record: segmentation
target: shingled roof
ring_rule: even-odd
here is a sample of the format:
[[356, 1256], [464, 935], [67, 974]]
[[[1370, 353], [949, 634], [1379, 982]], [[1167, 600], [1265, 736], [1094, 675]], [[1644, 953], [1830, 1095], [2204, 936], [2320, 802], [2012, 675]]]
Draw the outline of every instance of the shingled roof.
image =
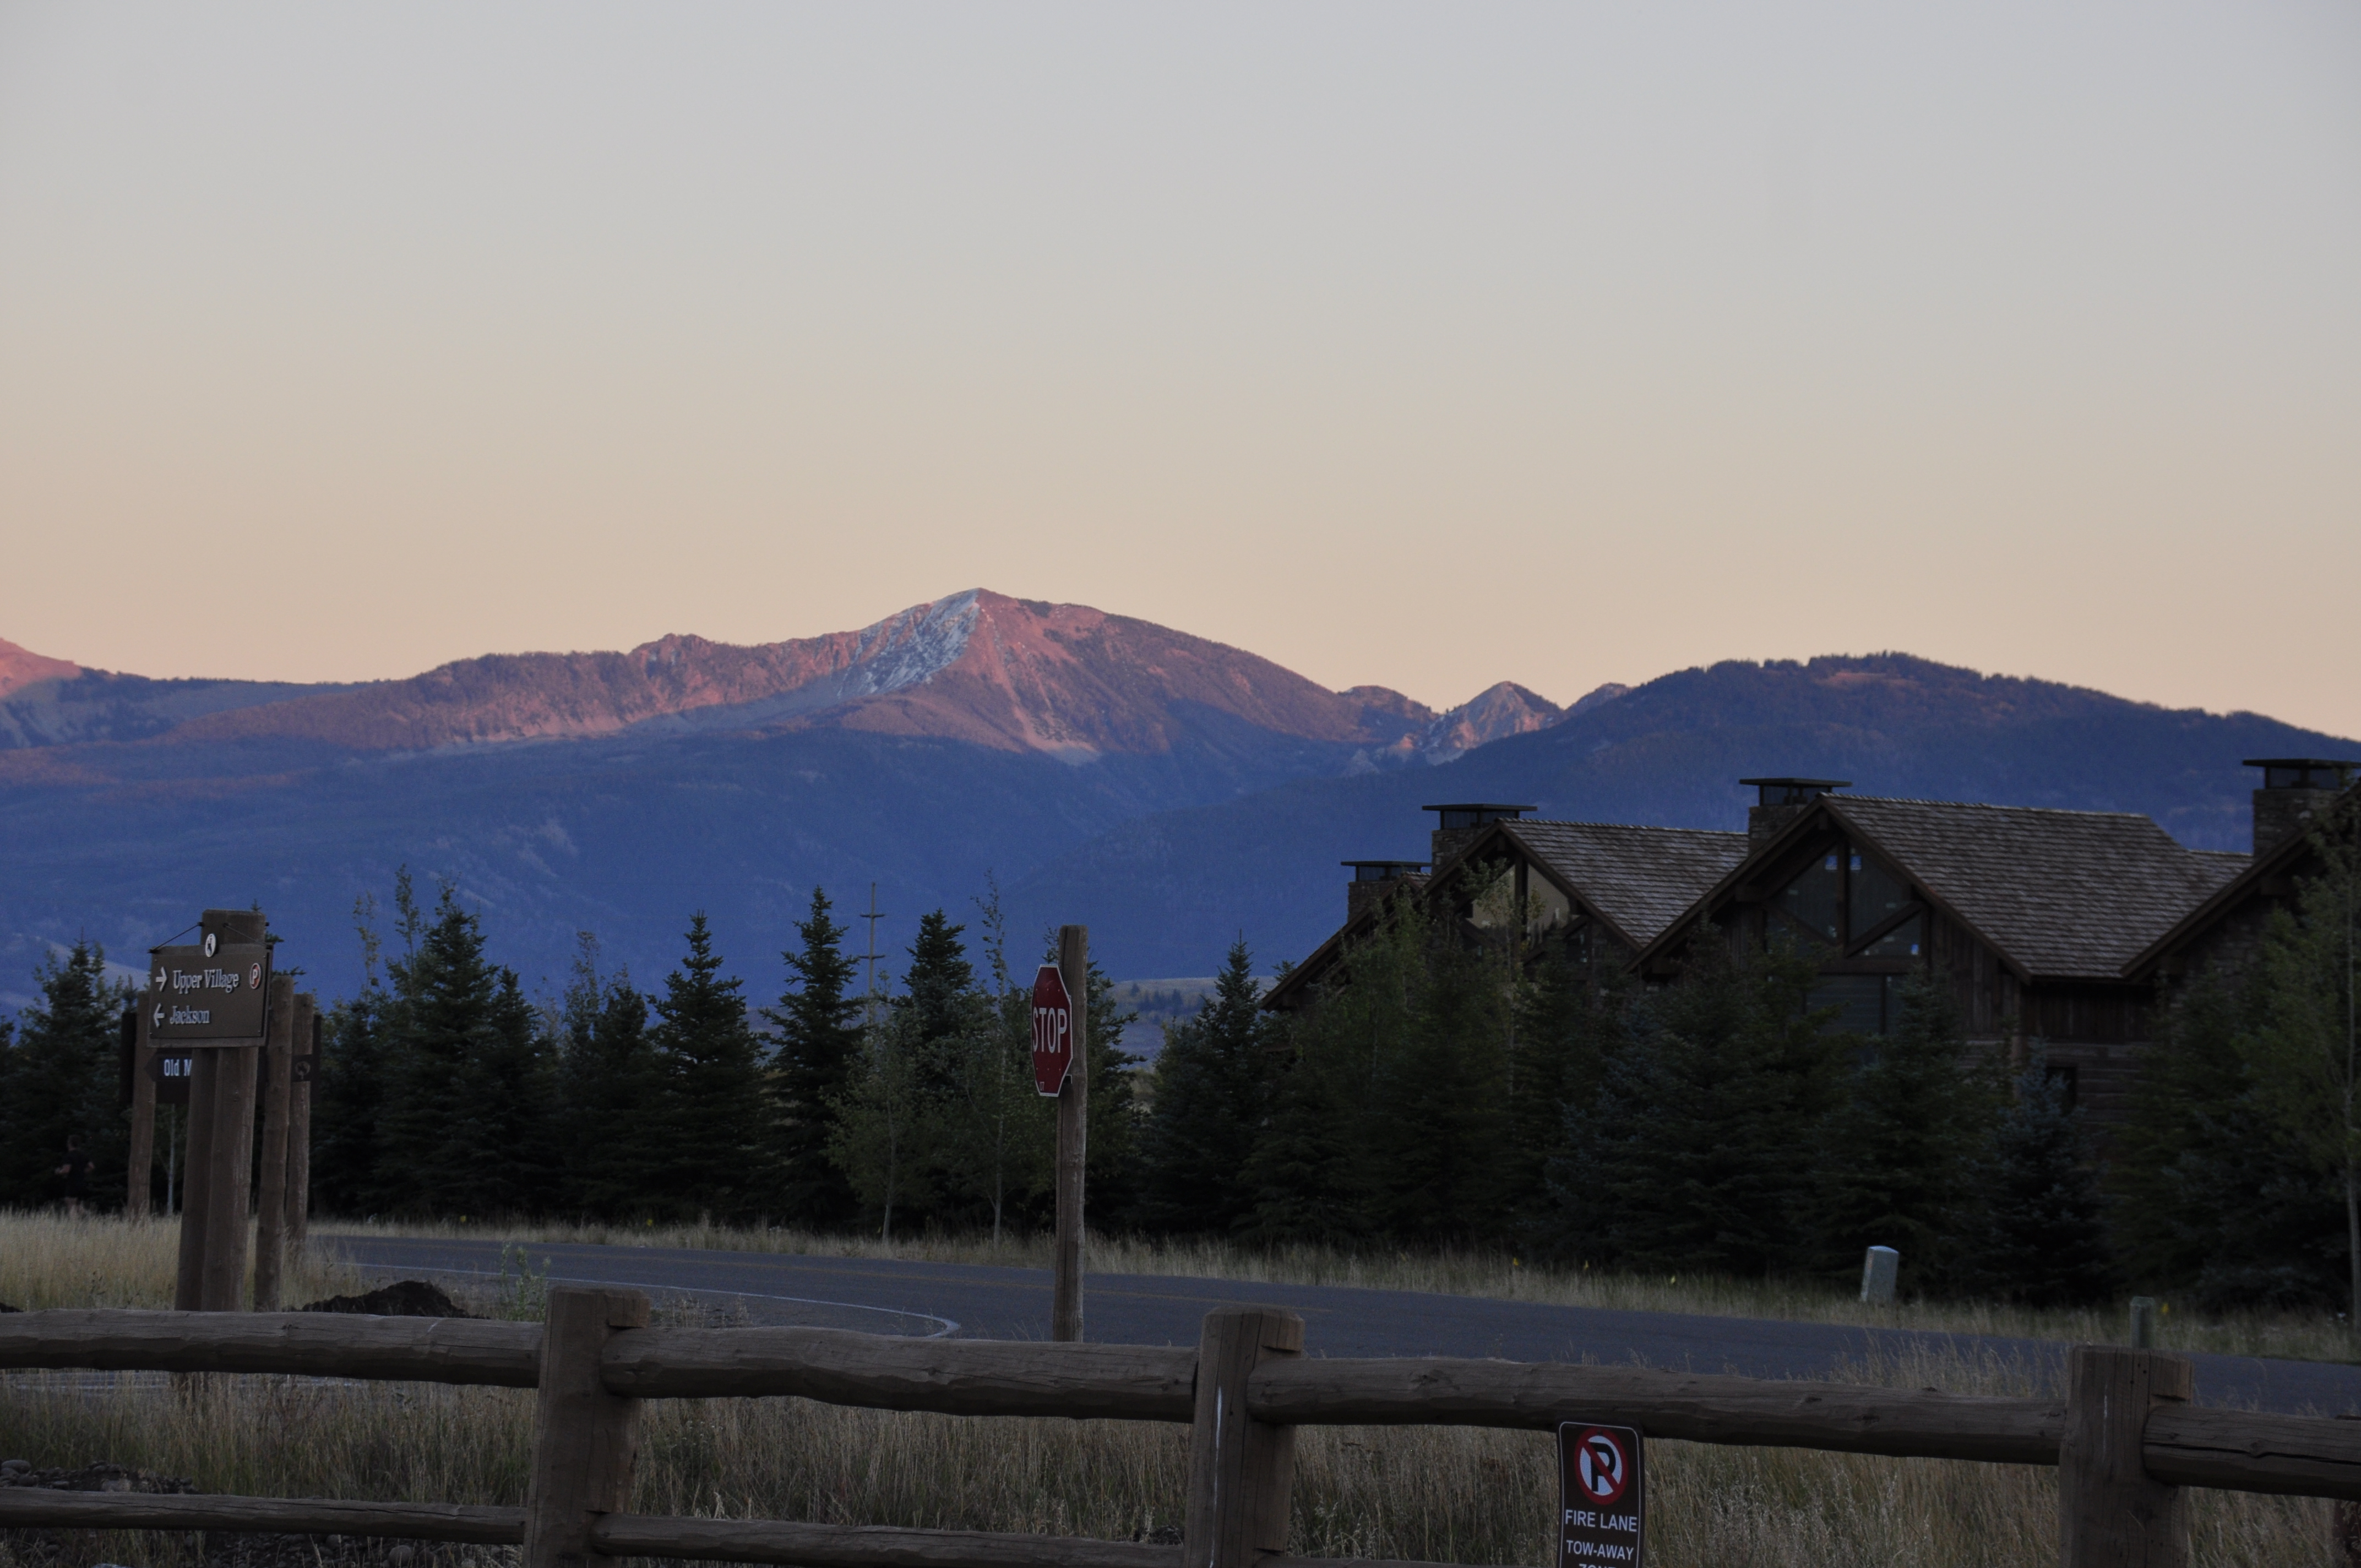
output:
[[2029, 979], [2117, 978], [2129, 961], [2244, 869], [2248, 857], [2188, 850], [2146, 816], [1833, 795], [1820, 801], [1839, 821], [1856, 828], [1889, 853], [1916, 882], [1992, 943]]
[[1744, 858], [1749, 842], [1746, 833], [1545, 820], [1520, 820], [1498, 825], [1498, 832], [1519, 842], [1533, 859], [1545, 864], [1564, 884], [1608, 919], [1635, 948], [1647, 944]]

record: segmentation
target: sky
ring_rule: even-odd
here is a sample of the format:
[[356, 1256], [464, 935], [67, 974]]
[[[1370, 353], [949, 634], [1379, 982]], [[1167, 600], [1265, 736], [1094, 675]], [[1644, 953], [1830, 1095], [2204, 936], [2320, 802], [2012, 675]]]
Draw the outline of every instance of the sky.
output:
[[751, 642], [848, 629], [968, 587], [1099, 606], [1251, 649], [1330, 685], [1382, 683], [1441, 707], [1508, 678], [1557, 699], [1706, 662], [1887, 650], [2361, 735], [2361, 6], [2334, 3], [1864, 5], [144, 5], [0, 2], [0, 638], [87, 664], [149, 674], [364, 680], [490, 652], [628, 647], [671, 631]]

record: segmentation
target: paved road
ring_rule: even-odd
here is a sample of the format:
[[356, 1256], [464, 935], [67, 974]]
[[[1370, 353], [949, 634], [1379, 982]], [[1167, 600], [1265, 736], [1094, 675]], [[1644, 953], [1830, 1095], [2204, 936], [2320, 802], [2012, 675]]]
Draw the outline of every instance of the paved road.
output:
[[[1596, 1309], [1429, 1293], [1132, 1275], [1092, 1275], [1085, 1288], [1088, 1338], [1107, 1343], [1194, 1344], [1203, 1313], [1218, 1304], [1280, 1304], [1305, 1317], [1307, 1354], [1337, 1356], [1490, 1356], [1526, 1361], [1581, 1361], [1781, 1377], [1841, 1377], [1848, 1363], [1956, 1348], [2055, 1366], [2064, 1351], [2056, 1342], [1868, 1329], [1831, 1324]], [[529, 1254], [552, 1281], [628, 1285], [732, 1308], [754, 1322], [842, 1328], [884, 1333], [1039, 1340], [1048, 1338], [1051, 1288], [1048, 1270], [881, 1259], [569, 1245], [533, 1245]], [[2199, 1403], [2326, 1414], [2361, 1412], [2361, 1366], [2203, 1354], [2195, 1358]], [[482, 1278], [500, 1270], [500, 1242], [319, 1235], [313, 1245], [335, 1246], [374, 1282], [400, 1277]]]

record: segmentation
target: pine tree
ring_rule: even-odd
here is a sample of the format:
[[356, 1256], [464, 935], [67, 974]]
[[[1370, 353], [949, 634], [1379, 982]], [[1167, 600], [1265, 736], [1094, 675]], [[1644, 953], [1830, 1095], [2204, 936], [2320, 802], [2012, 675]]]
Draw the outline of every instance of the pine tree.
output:
[[[1142, 1058], [1125, 1048], [1125, 1035], [1137, 1014], [1115, 1000], [1114, 983], [1093, 959], [1085, 968], [1087, 1034], [1082, 1055], [1089, 1074], [1085, 1157], [1087, 1175], [1086, 1224], [1107, 1230], [1120, 1226], [1136, 1208], [1138, 1162], [1139, 1117], [1132, 1070]], [[1049, 1158], [1054, 1163], [1054, 1121], [1051, 1117]]]
[[2361, 790], [2347, 789], [2310, 834], [2319, 870], [2300, 881], [2293, 907], [2276, 912], [2269, 922], [2257, 976], [2257, 1027], [2261, 1088], [2271, 1118], [2321, 1174], [2335, 1181], [2345, 1210], [2347, 1276], [2344, 1296], [2356, 1332], [2361, 1333]]
[[1169, 1028], [1154, 1069], [1155, 1101], [1143, 1130], [1140, 1223], [1151, 1231], [1226, 1234], [1248, 1218], [1254, 1201], [1245, 1174], [1267, 1110], [1265, 1091], [1272, 1071], [1268, 1047], [1270, 1031], [1260, 1011], [1249, 951], [1242, 937], [1229, 949], [1213, 997], [1205, 1001], [1195, 1016]]
[[1736, 957], [1710, 937], [1693, 946], [1680, 981], [1636, 1007], [1630, 1038], [1605, 1065], [1598, 1097], [1567, 1111], [1569, 1153], [1552, 1167], [1551, 1186], [1562, 1208], [1555, 1245], [1586, 1261], [1755, 1277], [1798, 1259], [1809, 1177], [1808, 1139], [1834, 1101], [1837, 1042], [1822, 1032], [1828, 1015], [1806, 1005], [1817, 966], [1784, 946]]
[[688, 956], [667, 978], [665, 992], [653, 1003], [661, 1019], [653, 1033], [666, 1088], [664, 1122], [668, 1136], [657, 1181], [675, 1212], [686, 1215], [704, 1213], [718, 1219], [752, 1219], [775, 1191], [767, 1171], [765, 1091], [760, 1046], [750, 1025], [738, 979], [721, 977], [722, 959], [714, 953], [705, 916], [694, 915], [686, 934]]
[[1416, 906], [1396, 906], [1378, 927], [1351, 948], [1312, 1003], [1286, 1021], [1268, 1123], [1247, 1162], [1246, 1180], [1253, 1195], [1252, 1212], [1238, 1230], [1243, 1238], [1263, 1245], [1340, 1242], [1383, 1234], [1389, 1165], [1400, 1151], [1378, 1142], [1374, 1124], [1379, 1104], [1376, 1090], [1411, 1047], [1433, 927]]
[[2345, 1219], [2338, 1188], [2276, 1116], [2266, 1081], [2259, 981], [2208, 970], [2162, 1015], [2133, 1089], [2131, 1116], [2116, 1135], [2107, 1183], [2115, 1199], [2112, 1232], [2132, 1281], [2149, 1289], [2187, 1291], [2206, 1310], [2236, 1307], [2316, 1308], [2338, 1300], [2344, 1288]]
[[1503, 953], [1498, 947], [1445, 940], [1430, 942], [1411, 998], [1409, 1023], [1399, 1052], [1379, 1064], [1363, 1137], [1372, 1155], [1384, 1151], [1369, 1187], [1381, 1227], [1389, 1234], [1431, 1245], [1476, 1243], [1495, 1238], [1506, 1222], [1512, 1146], [1509, 1095], [1510, 1014]]
[[907, 1229], [913, 1211], [922, 1211], [931, 1200], [937, 1102], [921, 1076], [917, 1019], [908, 1010], [893, 1009], [863, 1035], [862, 1047], [831, 1119], [830, 1155], [867, 1212], [876, 1218], [882, 1239], [891, 1245], [897, 1221]]
[[[327, 1212], [360, 1216], [390, 1206], [383, 1168], [381, 1116], [389, 1091], [383, 1025], [391, 1000], [379, 977], [382, 943], [376, 927], [377, 908], [373, 895], [364, 893], [356, 899], [354, 919], [363, 956], [363, 982], [357, 996], [334, 1003], [324, 1018], [323, 1055], [312, 1089], [312, 1177], [317, 1205]], [[409, 901], [409, 880], [405, 871], [397, 873], [396, 887], [406, 915], [415, 910]]]
[[1552, 1162], [1566, 1156], [1566, 1107], [1596, 1099], [1607, 1061], [1621, 1044], [1630, 1003], [1630, 980], [1621, 964], [1595, 958], [1589, 944], [1554, 938], [1544, 943], [1516, 998], [1515, 1047], [1510, 1059], [1508, 1226], [1515, 1238], [1531, 1244], [1546, 1236], [1554, 1218], [1554, 1201], [1547, 1183]]
[[941, 1109], [937, 1164], [949, 1196], [988, 1216], [995, 1246], [1018, 1205], [1048, 1190], [1053, 1139], [1053, 1103], [1038, 1094], [1031, 1072], [1031, 988], [1018, 986], [1006, 959], [1005, 922], [996, 884], [980, 904], [990, 989], [969, 993], [962, 1027], [950, 1040], [950, 1090]]
[[841, 948], [846, 927], [833, 920], [825, 891], [815, 887], [808, 916], [796, 926], [803, 946], [782, 955], [794, 979], [776, 1009], [763, 1014], [777, 1030], [774, 1137], [783, 1218], [820, 1231], [850, 1226], [858, 1209], [852, 1190], [829, 1153], [837, 1102], [845, 1091], [861, 1045], [860, 1000], [851, 992], [857, 965]]
[[361, 1216], [393, 1207], [381, 1121], [388, 1093], [383, 1021], [391, 998], [372, 975], [356, 997], [335, 1003], [324, 1019], [323, 1059], [313, 1084], [312, 1176], [318, 1207], [328, 1213]]
[[454, 888], [444, 885], [431, 920], [420, 916], [403, 884], [397, 887], [407, 951], [390, 967], [395, 1003], [386, 1015], [388, 1103], [380, 1123], [379, 1172], [392, 1207], [424, 1215], [497, 1215], [528, 1211], [542, 1197], [549, 1153], [539, 1138], [548, 1114], [548, 1078], [533, 1020], [512, 972], [489, 963], [479, 918], [459, 905]]
[[2083, 1304], [2106, 1295], [2114, 1280], [2092, 1149], [2081, 1112], [2068, 1107], [2062, 1080], [2048, 1071], [2046, 1047], [2035, 1041], [2025, 1069], [2013, 1081], [2014, 1099], [2000, 1116], [1978, 1180], [1984, 1190], [1986, 1219], [1980, 1245], [1965, 1263], [1965, 1277], [1987, 1291], [2037, 1307]]
[[967, 1025], [963, 1005], [975, 989], [975, 967], [968, 959], [968, 949], [959, 938], [968, 928], [954, 924], [940, 908], [918, 917], [918, 939], [909, 945], [909, 971], [902, 980], [902, 994], [895, 997], [895, 1006], [907, 1012], [918, 1041], [943, 1039]]
[[1819, 1152], [1808, 1228], [1823, 1270], [1842, 1278], [1856, 1275], [1868, 1245], [1894, 1246], [1920, 1288], [1943, 1288], [1953, 1280], [1960, 1255], [1979, 1222], [1972, 1166], [1988, 1141], [1999, 1102], [1998, 1088], [1969, 1065], [1949, 988], [1922, 973], [1904, 985], [1896, 1028], [1883, 1039], [1865, 1042], [1845, 1086], [1845, 1098], [1812, 1142]]
[[65, 1161], [68, 1137], [79, 1138], [81, 1152], [92, 1160], [87, 1201], [93, 1209], [119, 1207], [124, 1200], [128, 1127], [119, 1094], [120, 1018], [130, 995], [126, 987], [106, 980], [103, 948], [81, 938], [65, 954], [48, 957], [34, 971], [39, 999], [23, 1013], [9, 1058], [0, 1114], [5, 1120], [5, 1143], [0, 1155], [0, 1202], [30, 1206], [57, 1200], [65, 1189], [56, 1168]]
[[598, 973], [596, 944], [586, 933], [560, 1016], [562, 1124], [566, 1135], [565, 1207], [609, 1222], [651, 1215], [655, 1208], [654, 1187], [663, 1132], [650, 1113], [663, 1104], [661, 1068], [647, 1029], [648, 1005], [623, 971], [604, 978]]

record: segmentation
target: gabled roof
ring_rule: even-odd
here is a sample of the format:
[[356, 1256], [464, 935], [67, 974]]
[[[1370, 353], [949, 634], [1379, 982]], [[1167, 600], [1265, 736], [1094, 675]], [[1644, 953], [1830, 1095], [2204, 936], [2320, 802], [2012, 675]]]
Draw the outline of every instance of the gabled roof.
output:
[[[2310, 833], [2293, 833], [2259, 856], [2223, 856], [2236, 864], [2236, 872], [2125, 964], [2125, 978], [2147, 979], [2158, 961], [2213, 927], [2261, 891], [2265, 882], [2291, 875], [2313, 849]], [[2332, 810], [2347, 810], [2361, 807], [2361, 783], [2351, 785]]]
[[[1635, 951], [1648, 943], [1745, 855], [1749, 836], [1741, 832], [1524, 819], [1495, 825], [1492, 833], [1520, 844], [1533, 860], [1546, 867], [1564, 892], [1589, 905]], [[1467, 846], [1469, 854], [1479, 851], [1492, 835], [1488, 834]]]
[[[1492, 856], [1506, 839], [1512, 841], [1561, 891], [1604, 920], [1627, 947], [1636, 950], [1692, 904], [1719, 875], [1743, 858], [1748, 840], [1745, 833], [1540, 820], [1502, 820], [1488, 825], [1433, 876], [1400, 878], [1401, 892], [1450, 887], [1459, 867]], [[1375, 902], [1341, 927], [1265, 994], [1265, 1008], [1283, 1007], [1329, 970], [1349, 942], [1374, 927], [1381, 906], [1399, 892]]]
[[[2135, 956], [2241, 871], [2246, 858], [2188, 850], [2144, 815], [1829, 795], [1822, 797], [1750, 856], [1701, 900], [1694, 915], [1717, 907], [1762, 868], [1832, 822], [1867, 839], [1926, 891], [1931, 900], [1988, 943], [2025, 979], [2119, 979]], [[1690, 922], [1683, 918], [1660, 935], [1642, 959], [1663, 956]]]

